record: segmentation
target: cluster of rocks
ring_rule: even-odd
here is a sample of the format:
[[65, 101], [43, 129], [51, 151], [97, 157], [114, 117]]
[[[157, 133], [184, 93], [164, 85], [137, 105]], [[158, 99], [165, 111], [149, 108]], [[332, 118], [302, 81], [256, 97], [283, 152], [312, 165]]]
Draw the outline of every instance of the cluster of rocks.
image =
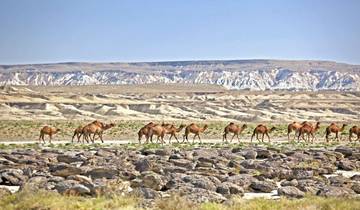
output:
[[[195, 202], [204, 202], [209, 201], [222, 202], [234, 195], [241, 196], [249, 192], [260, 192], [267, 193], [276, 191], [278, 195], [294, 198], [304, 197], [305, 193], [322, 196], [356, 196], [360, 191], [360, 174], [349, 177], [333, 174], [338, 170], [355, 170], [360, 168], [360, 149], [341, 146], [334, 149], [282, 149], [259, 147], [237, 148], [194, 148], [190, 149], [176, 148], [144, 149], [139, 150], [133, 149], [105, 148], [89, 150], [75, 150], [67, 151], [59, 149], [44, 149], [40, 150], [30, 149], [0, 150], [0, 185], [15, 186], [20, 186], [20, 190], [34, 190], [42, 189], [59, 192], [63, 194], [70, 193], [87, 196], [93, 196], [108, 193], [136, 193], [147, 199], [163, 198], [175, 193]], [[0, 194], [4, 194], [4, 189], [0, 189]]]

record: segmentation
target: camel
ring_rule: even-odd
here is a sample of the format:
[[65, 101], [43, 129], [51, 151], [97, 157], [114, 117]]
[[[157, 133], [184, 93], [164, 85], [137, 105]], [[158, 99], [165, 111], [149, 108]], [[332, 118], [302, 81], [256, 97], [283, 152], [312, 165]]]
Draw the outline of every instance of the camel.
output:
[[224, 128], [223, 141], [224, 143], [224, 139], [227, 143], [227, 134], [229, 133], [233, 133], [233, 135], [230, 141], [230, 143], [231, 143], [234, 137], [237, 136], [238, 142], [240, 142], [239, 134], [241, 134], [247, 127], [246, 123], [245, 125], [244, 123], [240, 128], [240, 125], [236, 125], [235, 123], [231, 122]]
[[152, 122], [151, 122], [147, 124], [141, 128], [138, 132], [138, 138], [139, 144], [141, 144], [141, 140], [142, 136], [145, 136], [146, 140], [146, 143], [148, 143], [149, 136], [149, 132], [150, 128], [156, 125], [158, 125]]
[[349, 129], [349, 140], [351, 143], [352, 139], [351, 139], [353, 134], [357, 135], [357, 137], [356, 141], [359, 140], [360, 140], [360, 127], [356, 126], [353, 126], [353, 127]]
[[168, 124], [164, 124], [164, 123], [161, 125], [156, 125], [149, 128], [149, 132], [148, 134], [150, 138], [151, 143], [152, 141], [153, 135], [156, 135], [157, 137], [157, 142], [159, 142], [159, 139], [162, 145], [164, 142], [164, 137], [166, 133], [170, 132], [170, 125]]
[[312, 136], [311, 142], [313, 142], [314, 138], [316, 141], [316, 136], [314, 135], [316, 132], [320, 127], [320, 122], [318, 122], [314, 125], [312, 125], [309, 123], [304, 124], [299, 130], [298, 135], [298, 143], [300, 140], [300, 135], [305, 142], [304, 134], [307, 134], [308, 140], [306, 141], [310, 142], [310, 136]]
[[170, 134], [169, 143], [170, 145], [171, 141], [171, 139], [173, 136], [176, 140], [178, 144], [179, 142], [179, 141], [176, 135], [178, 133], [186, 126], [182, 124], [177, 128], [173, 125], [171, 125], [171, 126], [166, 132], [166, 134]]
[[301, 123], [295, 122], [291, 122], [293, 123], [288, 124], [287, 137], [288, 135], [288, 141], [290, 141], [290, 133], [293, 131], [295, 131], [295, 134], [293, 139], [294, 141], [297, 134], [298, 134], [299, 130], [302, 126], [306, 124], [310, 125], [311, 124], [306, 121], [305, 121]]
[[183, 136], [183, 143], [184, 143], [186, 139], [188, 143], [189, 142], [188, 137], [189, 134], [192, 133], [194, 134], [193, 143], [194, 143], [196, 135], [199, 139], [200, 143], [201, 143], [200, 133], [203, 133], [208, 127], [209, 126], [205, 124], [203, 127], [199, 127], [199, 126], [193, 123], [192, 123], [186, 127], [185, 130], [185, 134]]
[[72, 142], [71, 140], [72, 144], [76, 135], [79, 144], [80, 140], [80, 139], [83, 134], [83, 130], [84, 126], [81, 126], [77, 127], [74, 131], [74, 133], [72, 137]]
[[259, 142], [260, 142], [259, 138], [258, 137], [259, 132], [261, 135], [262, 133], [262, 139], [261, 141], [264, 142], [264, 138], [265, 134], [268, 138], [269, 142], [270, 142], [269, 132], [270, 133], [276, 129], [277, 128], [273, 127], [270, 129], [268, 129], [265, 125], [261, 124], [259, 124], [254, 130], [252, 135], [251, 138], [251, 143], [252, 141], [252, 140], [256, 133], [256, 137]]
[[[104, 131], [109, 129], [115, 126], [115, 124], [114, 123], [106, 124], [99, 122], [98, 124], [95, 120], [94, 122], [87, 125], [83, 128], [83, 135], [84, 139], [88, 142], [88, 139], [89, 137], [93, 144], [95, 140], [95, 136], [98, 135], [102, 143], [104, 143], [102, 136], [102, 135]], [[93, 138], [91, 138], [91, 134], [93, 134]]]
[[325, 139], [326, 137], [326, 142], [329, 142], [329, 136], [331, 133], [335, 133], [335, 140], [336, 138], [338, 142], [339, 141], [338, 134], [338, 133], [343, 131], [347, 125], [345, 124], [343, 124], [341, 128], [334, 123], [331, 123], [326, 129], [325, 133], [326, 133]]
[[45, 142], [44, 137], [45, 135], [49, 135], [49, 143], [51, 143], [52, 137], [52, 136], [60, 131], [60, 129], [48, 126], [44, 126], [40, 131], [40, 134], [39, 138], [40, 144], [42, 139], [44, 144]]

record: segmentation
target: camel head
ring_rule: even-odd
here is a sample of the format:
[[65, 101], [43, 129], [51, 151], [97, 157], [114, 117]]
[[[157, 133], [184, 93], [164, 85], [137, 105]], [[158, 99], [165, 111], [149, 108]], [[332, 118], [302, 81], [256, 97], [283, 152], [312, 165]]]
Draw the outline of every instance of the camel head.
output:
[[243, 130], [247, 128], [248, 127], [247, 124], [243, 124], [242, 127]]
[[270, 130], [269, 132], [271, 133], [272, 132], [277, 129], [276, 128], [276, 127], [273, 126]]
[[204, 131], [209, 127], [207, 126], [209, 125], [205, 124], [202, 129]]
[[341, 130], [344, 130], [347, 125], [348, 124], [343, 124]]
[[57, 129], [56, 127], [56, 132], [58, 132], [62, 130], [58, 128]]

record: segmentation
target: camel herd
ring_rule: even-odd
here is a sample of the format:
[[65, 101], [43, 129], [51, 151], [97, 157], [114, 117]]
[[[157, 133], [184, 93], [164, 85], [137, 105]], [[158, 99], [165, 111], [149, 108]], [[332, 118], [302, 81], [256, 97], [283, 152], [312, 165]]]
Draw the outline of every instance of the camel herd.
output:
[[[165, 135], [170, 135], [169, 140], [169, 144], [171, 143], [171, 139], [174, 138], [179, 143], [178, 135], [185, 127], [185, 130], [182, 143], [189, 142], [189, 135], [194, 133], [193, 140], [193, 144], [197, 136], [201, 144], [200, 134], [205, 132], [209, 125], [200, 126], [194, 123], [187, 125], [182, 124], [178, 127], [175, 126], [177, 125], [164, 123], [160, 124], [150, 122], [142, 127], [138, 132], [138, 142], [141, 144], [142, 137], [145, 137], [145, 143], [153, 142], [153, 137], [156, 136], [156, 142], [159, 143], [164, 144]], [[72, 138], [73, 143], [76, 136], [78, 143], [82, 142], [83, 143], [89, 143], [89, 139], [93, 144], [98, 136], [103, 144], [103, 132], [115, 126], [114, 123], [107, 124], [96, 120], [88, 124], [77, 127], [74, 131]], [[289, 141], [293, 141], [297, 138], [298, 141], [304, 140], [306, 142], [314, 142], [316, 139], [316, 133], [320, 127], [320, 122], [312, 123], [305, 121], [301, 123], [293, 122], [287, 125], [287, 136]], [[230, 143], [236, 136], [239, 143], [240, 141], [239, 135], [249, 127], [246, 124], [240, 125], [230, 122], [224, 129], [222, 141], [228, 143], [227, 134], [233, 134]], [[258, 141], [264, 142], [265, 135], [270, 143], [270, 138], [269, 134], [278, 128], [273, 127], [269, 128], [263, 124], [259, 124], [254, 129], [251, 138], [251, 143], [255, 136]], [[335, 140], [339, 141], [339, 133], [343, 132], [347, 125], [338, 126], [337, 124], [331, 123], [325, 130], [325, 138], [326, 142], [329, 142], [329, 137], [333, 132], [335, 135]], [[50, 139], [49, 141], [51, 144], [52, 136], [60, 131], [60, 129], [48, 126], [44, 126], [41, 130], [39, 140], [41, 143], [41, 139], [45, 144], [44, 136], [48, 135]], [[354, 126], [349, 129], [349, 140], [351, 143], [353, 135], [357, 136], [356, 140], [360, 140], [360, 127]], [[293, 132], [294, 134], [293, 139], [291, 140], [290, 137]], [[259, 139], [259, 135], [261, 135], [261, 140]]]

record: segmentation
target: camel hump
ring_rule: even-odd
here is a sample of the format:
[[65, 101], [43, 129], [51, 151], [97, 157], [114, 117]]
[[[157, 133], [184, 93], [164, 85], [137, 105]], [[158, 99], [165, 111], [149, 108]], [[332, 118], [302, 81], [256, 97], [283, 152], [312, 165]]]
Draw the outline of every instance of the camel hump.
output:
[[234, 125], [235, 123], [234, 122], [230, 122], [229, 125]]
[[335, 123], [333, 122], [329, 125], [335, 125]]

